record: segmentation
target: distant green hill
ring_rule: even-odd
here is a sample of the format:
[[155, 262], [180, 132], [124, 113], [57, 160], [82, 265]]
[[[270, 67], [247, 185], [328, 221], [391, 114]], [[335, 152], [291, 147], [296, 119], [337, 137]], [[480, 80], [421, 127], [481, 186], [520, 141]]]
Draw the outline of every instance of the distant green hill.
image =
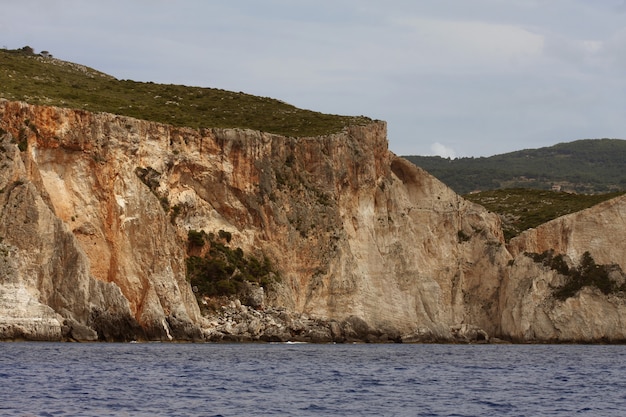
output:
[[90, 68], [50, 57], [47, 53], [37, 54], [29, 47], [16, 50], [0, 50], [0, 97], [10, 100], [23, 101], [33, 104], [51, 105], [100, 112], [107, 112], [175, 125], [197, 128], [207, 127], [249, 128], [289, 136], [315, 136], [339, 132], [347, 125], [361, 125], [371, 122], [370, 118], [331, 115], [300, 109], [279, 100], [218, 89], [159, 84], [120, 80]]
[[626, 140], [612, 139], [588, 139], [565, 143], [561, 143], [550, 147], [523, 150], [489, 157], [448, 159], [435, 156], [404, 156], [410, 161], [426, 170], [460, 194], [466, 194], [470, 192], [508, 188], [559, 189], [563, 191], [592, 194], [622, 190], [626, 190]]

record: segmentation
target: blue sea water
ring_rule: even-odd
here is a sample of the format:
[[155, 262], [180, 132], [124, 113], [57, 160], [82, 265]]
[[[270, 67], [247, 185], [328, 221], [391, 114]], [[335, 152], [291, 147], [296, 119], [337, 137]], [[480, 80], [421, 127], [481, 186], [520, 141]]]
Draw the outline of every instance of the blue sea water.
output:
[[626, 346], [570, 345], [426, 345], [190, 344], [112, 344], [0, 343], [0, 416], [469, 416], [626, 416]]

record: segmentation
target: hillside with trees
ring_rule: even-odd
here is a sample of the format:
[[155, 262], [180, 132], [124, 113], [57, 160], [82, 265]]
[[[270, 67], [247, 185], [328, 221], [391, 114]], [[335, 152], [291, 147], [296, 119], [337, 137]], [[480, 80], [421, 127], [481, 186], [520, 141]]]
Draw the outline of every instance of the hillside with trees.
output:
[[467, 194], [472, 192], [498, 189], [525, 188], [544, 190], [554, 190], [587, 194], [605, 193], [626, 190], [626, 140], [614, 139], [587, 139], [536, 149], [528, 149], [489, 157], [448, 159], [435, 156], [405, 156], [405, 158], [429, 172], [460, 194]]

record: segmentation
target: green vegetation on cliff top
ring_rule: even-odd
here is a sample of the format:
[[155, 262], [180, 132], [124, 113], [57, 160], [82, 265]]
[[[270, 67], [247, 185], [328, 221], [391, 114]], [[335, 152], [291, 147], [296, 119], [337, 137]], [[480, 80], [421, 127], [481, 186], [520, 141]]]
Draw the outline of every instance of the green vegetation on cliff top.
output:
[[26, 47], [18, 50], [0, 50], [0, 97], [10, 100], [21, 101], [33, 104], [46, 105], [117, 114], [184, 127], [201, 128], [245, 128], [296, 137], [324, 135], [339, 132], [346, 126], [367, 124], [372, 120], [366, 117], [331, 115], [297, 108], [279, 100], [218, 89], [159, 84], [121, 80], [84, 66], [33, 53], [32, 49]]
[[525, 230], [535, 227], [561, 216], [582, 210], [623, 194], [625, 192], [617, 192], [602, 194], [587, 195], [532, 189], [517, 188], [511, 189], [492, 190], [464, 195], [464, 198], [476, 203], [497, 214], [501, 217], [504, 236], [507, 241]]
[[622, 194], [626, 188], [626, 140], [612, 139], [590, 139], [558, 144], [550, 147], [523, 150], [489, 157], [449, 159], [429, 156], [406, 156], [405, 158], [429, 172], [465, 198], [483, 206], [501, 217], [504, 235], [507, 241], [527, 229], [536, 227], [558, 217], [585, 209]]
[[[34, 104], [47, 105], [124, 115], [179, 126], [198, 128], [246, 128], [289, 136], [317, 136], [341, 131], [345, 126], [368, 124], [371, 118], [331, 115], [296, 108], [279, 100], [218, 89], [138, 82], [118, 79], [93, 69], [40, 54], [34, 54], [30, 47], [17, 50], [0, 50], [0, 97]], [[626, 189], [626, 140], [584, 140], [556, 145], [548, 148], [526, 150], [485, 158], [463, 158], [451, 160], [438, 157], [407, 156], [410, 161], [422, 167], [468, 199], [482, 205], [501, 216], [507, 240], [525, 230], [560, 216], [584, 209], [619, 194], [615, 193], [592, 196], [576, 195], [545, 191], [555, 185], [574, 191], [594, 193]], [[479, 193], [466, 194], [475, 190], [493, 190]], [[525, 187], [513, 189], [494, 190], [511, 187]]]

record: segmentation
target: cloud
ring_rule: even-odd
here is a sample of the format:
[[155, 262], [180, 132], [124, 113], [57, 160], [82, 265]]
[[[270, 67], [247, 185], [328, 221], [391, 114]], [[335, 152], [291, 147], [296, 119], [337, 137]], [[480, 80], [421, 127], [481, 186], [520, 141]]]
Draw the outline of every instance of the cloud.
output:
[[434, 142], [436, 143], [431, 144], [430, 148], [433, 154], [437, 156], [439, 156], [443, 158], [448, 158], [455, 159], [456, 157], [456, 153], [453, 149], [442, 144], [438, 142]]
[[542, 36], [519, 26], [467, 20], [450, 20], [415, 17], [393, 19], [393, 23], [409, 32], [410, 53], [422, 68], [439, 71], [454, 72], [464, 72], [475, 70], [485, 73], [497, 71], [518, 71], [521, 65], [535, 61], [542, 53], [544, 40]]
[[58, 58], [87, 65], [119, 78], [220, 88], [278, 98], [300, 107], [335, 114], [362, 114], [387, 121], [390, 147], [397, 155], [436, 154], [446, 157], [487, 155], [588, 137], [623, 137], [626, 130], [625, 106], [626, 30], [623, 23], [626, 0], [554, 0], [549, 2], [537, 0], [333, 0], [331, 8], [324, 2], [296, 2], [285, 0], [210, 2], [203, 0], [110, 0], [106, 2], [87, 2], [79, 0], [0, 0], [4, 4], [0, 18], [0, 44], [14, 49], [28, 44], [37, 50], [47, 49]]

